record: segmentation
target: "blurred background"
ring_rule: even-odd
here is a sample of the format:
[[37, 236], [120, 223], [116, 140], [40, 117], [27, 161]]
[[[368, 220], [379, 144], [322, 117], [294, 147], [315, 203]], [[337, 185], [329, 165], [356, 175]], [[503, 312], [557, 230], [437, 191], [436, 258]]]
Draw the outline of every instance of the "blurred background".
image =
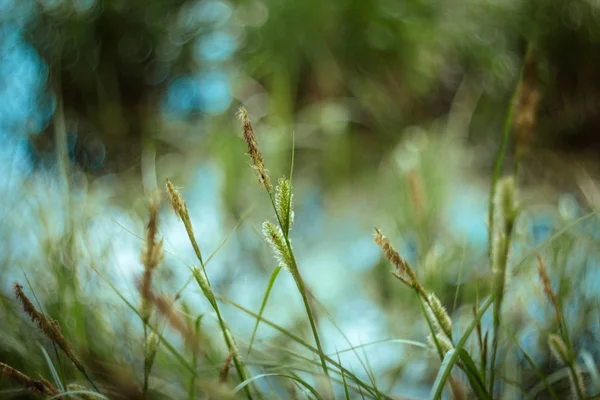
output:
[[[380, 227], [452, 314], [458, 332], [470, 321], [472, 305], [489, 292], [486, 216], [491, 175], [507, 111], [522, 68], [524, 77], [507, 156], [507, 174], [517, 162], [522, 212], [517, 225], [514, 263], [560, 228], [594, 209], [600, 202], [596, 180], [600, 177], [600, 3], [592, 0], [446, 0], [285, 1], [281, 0], [0, 0], [0, 216], [1, 335], [0, 360], [32, 373], [48, 368], [36, 343], [21, 340], [35, 333], [19, 310], [10, 289], [13, 281], [28, 282], [44, 308], [78, 344], [113, 365], [140, 367], [139, 338], [142, 326], [95, 270], [99, 270], [131, 304], [140, 304], [135, 283], [143, 268], [139, 261], [150, 195], [170, 177], [186, 199], [200, 247], [207, 256], [228, 239], [206, 267], [216, 292], [256, 312], [276, 263], [260, 232], [264, 218], [273, 218], [269, 200], [256, 181], [235, 112], [242, 105], [246, 106], [272, 179], [289, 174], [294, 144], [294, 200], [296, 220], [291, 236], [301, 272], [318, 303], [314, 305], [327, 352], [386, 339], [425, 340], [426, 324], [416, 323], [420, 310], [412, 294], [395, 279], [372, 239], [373, 225]], [[598, 303], [600, 232], [597, 219], [590, 219], [561, 237], [547, 254], [547, 262], [564, 303], [577, 343], [591, 358], [600, 356]], [[505, 309], [517, 340], [545, 370], [552, 371], [553, 363], [546, 351], [544, 332], [552, 331], [552, 310], [536, 281], [534, 260], [528, 260], [523, 274], [511, 284]], [[422, 348], [387, 342], [366, 347], [359, 355], [369, 360], [381, 387], [390, 393], [426, 397], [440, 361]], [[168, 253], [154, 280], [164, 294], [173, 295], [191, 275], [187, 267], [197, 262], [181, 223], [165, 203], [161, 210], [160, 231]], [[264, 315], [290, 330], [308, 334], [305, 314], [291, 275], [279, 275]], [[151, 386], [161, 395], [180, 399], [183, 388], [171, 376], [169, 355], [160, 353], [157, 377]], [[248, 343], [255, 320], [226, 305], [223, 311], [240, 343]], [[196, 286], [190, 285], [181, 296], [187, 313], [196, 316], [210, 309]], [[274, 330], [262, 325], [257, 336], [262, 349], [290, 344]], [[354, 352], [341, 353], [342, 362], [364, 372]], [[518, 377], [525, 388], [535, 387], [535, 374], [528, 370]], [[527, 370], [521, 354], [510, 364]], [[507, 357], [516, 344], [507, 339]], [[215, 330], [214, 319], [205, 328]]]

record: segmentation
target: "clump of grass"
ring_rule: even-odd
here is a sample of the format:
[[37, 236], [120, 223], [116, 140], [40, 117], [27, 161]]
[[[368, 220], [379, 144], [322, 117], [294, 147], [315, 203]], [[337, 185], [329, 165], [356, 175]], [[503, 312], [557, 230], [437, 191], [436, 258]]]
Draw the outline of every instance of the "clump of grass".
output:
[[[192, 274], [203, 293], [209, 302], [218, 319], [219, 324], [227, 349], [233, 353], [233, 359], [238, 376], [243, 383], [247, 378], [244, 362], [240, 354], [235, 340], [230, 330], [222, 316], [218, 303], [214, 295], [206, 270], [204, 261], [199, 247], [196, 240], [193, 228], [187, 207], [179, 192], [167, 177], [166, 184], [166, 188], [172, 208], [182, 221], [186, 229], [190, 241], [200, 263], [201, 269], [196, 268], [192, 268]], [[249, 388], [245, 386], [244, 391], [248, 399], [252, 399], [252, 395]]]
[[564, 320], [564, 316], [557, 296], [551, 285], [551, 281], [545, 263], [538, 253], [538, 260], [537, 271], [545, 294], [554, 309], [560, 335], [552, 334], [548, 335], [548, 346], [555, 359], [562, 365], [569, 369], [569, 379], [573, 398], [577, 398], [581, 400], [586, 398], [586, 392], [579, 368], [577, 365], [575, 354], [568, 330]]
[[292, 208], [292, 188], [293, 158], [289, 180], [281, 177], [274, 196], [269, 175], [265, 167], [263, 158], [258, 146], [252, 125], [249, 119], [247, 110], [242, 106], [238, 112], [238, 118], [242, 121], [243, 133], [248, 149], [248, 154], [252, 161], [253, 167], [257, 172], [260, 184], [265, 190], [270, 198], [277, 221], [276, 225], [267, 220], [263, 225], [263, 233], [267, 241], [271, 246], [277, 260], [281, 264], [291, 273], [303, 301], [317, 348], [319, 352], [319, 356], [324, 374], [328, 376], [329, 372], [319, 336], [314, 315], [310, 304], [306, 287], [295, 258], [289, 235], [294, 216]]

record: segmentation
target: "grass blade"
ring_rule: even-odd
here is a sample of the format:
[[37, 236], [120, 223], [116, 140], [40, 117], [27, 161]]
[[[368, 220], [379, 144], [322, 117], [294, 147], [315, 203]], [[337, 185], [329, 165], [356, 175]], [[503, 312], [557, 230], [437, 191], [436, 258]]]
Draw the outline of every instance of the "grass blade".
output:
[[441, 398], [442, 391], [448, 379], [449, 379], [452, 368], [458, 359], [460, 354], [459, 350], [462, 349], [468, 338], [473, 330], [479, 322], [488, 308], [490, 307], [494, 300], [494, 296], [490, 296], [484, 303], [476, 316], [471, 322], [459, 341], [456, 345], [454, 350], [446, 354], [443, 361], [429, 398], [433, 400], [437, 400]]
[[543, 384], [546, 388], [551, 396], [553, 400], [558, 400], [557, 394], [555, 392], [553, 388], [546, 379], [546, 377], [526, 351], [522, 347], [513, 333], [509, 329], [505, 329], [515, 344], [523, 354], [526, 360], [538, 376]]
[[581, 357], [589, 373], [593, 387], [596, 392], [600, 392], [600, 375], [597, 368], [593, 358], [589, 351], [583, 350], [581, 353]]
[[[375, 389], [371, 387], [360, 379], [354, 374], [341, 366], [335, 360], [319, 351], [318, 349], [309, 344], [301, 338], [282, 327], [263, 317], [260, 318], [262, 322], [283, 334], [306, 349], [318, 355], [323, 355], [324, 359], [334, 366], [345, 371], [346, 375], [352, 379], [355, 383], [367, 391], [374, 397], [376, 397], [376, 393]], [[217, 295], [214, 296], [221, 301], [228, 304], [253, 317], [258, 319], [258, 315], [239, 304], [223, 296]], [[391, 400], [391, 397], [381, 393], [380, 394], [383, 398]]]
[[435, 381], [429, 398], [433, 400], [441, 398], [441, 393], [447, 381], [451, 371], [457, 358], [458, 354], [455, 349], [452, 349], [446, 353], [441, 364], [440, 369]]
[[311, 392], [317, 399], [322, 400], [322, 398], [316, 390], [312, 386], [302, 379], [296, 376], [280, 373], [268, 373], [254, 376], [248, 379], [241, 383], [234, 389], [234, 393], [237, 393], [251, 383], [257, 380], [269, 377], [282, 377], [290, 379], [298, 383], [303, 386]]
[[272, 272], [263, 298], [261, 305], [251, 337], [246, 357], [249, 358], [250, 354], [255, 338], [261, 318], [263, 314], [265, 308], [272, 289], [279, 273], [283, 267], [279, 266]]
[[38, 344], [41, 349], [44, 356], [46, 360], [51, 373], [54, 380], [58, 389], [62, 392], [66, 391], [54, 366], [50, 357], [47, 352], [41, 344]]
[[469, 380], [470, 385], [473, 390], [479, 399], [492, 399], [489, 393], [486, 389], [482, 378], [473, 360], [466, 350], [460, 348], [458, 352], [464, 367], [464, 370]]
[[[348, 387], [343, 369], [341, 371], [343, 383], [344, 391], [346, 400], [350, 400], [350, 397]], [[338, 358], [338, 362], [341, 366], [341, 360], [339, 356], [339, 353], [337, 353]]]

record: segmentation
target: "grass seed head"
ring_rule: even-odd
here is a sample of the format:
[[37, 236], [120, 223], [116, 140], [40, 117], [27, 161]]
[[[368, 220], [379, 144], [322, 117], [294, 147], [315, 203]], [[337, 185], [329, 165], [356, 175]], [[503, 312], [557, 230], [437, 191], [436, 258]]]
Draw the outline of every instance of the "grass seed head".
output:
[[187, 206], [181, 195], [179, 191], [167, 177], [166, 180], [166, 186], [168, 198], [171, 205], [176, 214], [183, 218], [183, 216], [188, 214], [187, 210]]
[[537, 256], [538, 260], [537, 269], [538, 275], [542, 284], [543, 290], [544, 293], [550, 302], [551, 302], [555, 312], [558, 325], [562, 328], [562, 321], [559, 303], [556, 293], [553, 291], [550, 278], [546, 267], [539, 253]]
[[443, 306], [440, 301], [434, 293], [430, 293], [428, 297], [428, 303], [426, 307], [430, 318], [437, 329], [445, 334], [447, 338], [451, 340], [452, 336], [452, 321], [449, 315], [446, 310]]
[[276, 226], [267, 219], [263, 224], [263, 234], [271, 247], [275, 257], [278, 262], [289, 271], [293, 273], [293, 261], [280, 227]]
[[[440, 332], [435, 334], [435, 339], [438, 343], [442, 352], [442, 357], [448, 352], [454, 348], [454, 346], [450, 340], [446, 336], [446, 335]], [[437, 349], [434, 339], [431, 333], [427, 337], [428, 342], [432, 348]]]
[[396, 269], [393, 274], [405, 284], [416, 289], [424, 298], [426, 295], [424, 289], [418, 280], [416, 275], [406, 260], [402, 258], [396, 249], [391, 244], [388, 238], [382, 234], [378, 228], [375, 228], [374, 241], [382, 250], [384, 254], [389, 261]]
[[281, 220], [284, 234], [287, 235], [289, 232], [294, 219], [294, 213], [292, 205], [292, 199], [293, 195], [291, 191], [291, 185], [289, 179], [281, 178], [277, 187], [276, 188], [275, 201], [277, 212]]
[[23, 386], [28, 390], [37, 393], [41, 395], [49, 395], [51, 396], [59, 393], [53, 393], [51, 389], [45, 387], [42, 381], [38, 381], [33, 379], [28, 376], [4, 363], [0, 362], [0, 377], [14, 382]]
[[560, 364], [565, 366], [570, 364], [570, 359], [568, 350], [566, 345], [561, 337], [555, 334], [551, 334], [548, 338], [548, 345], [553, 356]]
[[247, 109], [241, 106], [237, 114], [237, 115], [242, 123], [243, 131], [243, 135], [247, 145], [249, 155], [252, 161], [253, 166], [257, 173], [260, 185], [270, 193], [272, 190], [270, 179], [268, 172], [265, 168], [263, 158], [258, 146], [251, 122], [249, 121]]
[[38, 311], [30, 300], [25, 294], [21, 285], [17, 281], [13, 285], [14, 292], [17, 298], [21, 303], [25, 312], [44, 334], [60, 348], [70, 358], [73, 363], [80, 371], [84, 371], [83, 365], [75, 354], [67, 340], [60, 331], [60, 327], [57, 321], [54, 320], [43, 313]]

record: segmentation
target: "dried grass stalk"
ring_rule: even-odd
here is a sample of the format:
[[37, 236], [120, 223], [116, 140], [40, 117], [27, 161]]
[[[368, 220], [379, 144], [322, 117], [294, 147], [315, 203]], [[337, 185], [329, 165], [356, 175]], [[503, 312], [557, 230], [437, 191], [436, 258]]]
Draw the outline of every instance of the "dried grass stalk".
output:
[[80, 371], [85, 374], [85, 370], [83, 365], [75, 354], [67, 340], [62, 334], [58, 322], [52, 319], [43, 313], [38, 311], [30, 300], [23, 291], [23, 287], [16, 281], [13, 285], [14, 292], [17, 298], [22, 304], [25, 312], [44, 334], [64, 352], [77, 368]]
[[248, 113], [245, 107], [241, 107], [237, 114], [238, 117], [242, 123], [244, 140], [245, 140], [248, 148], [248, 154], [251, 158], [254, 169], [256, 170], [260, 185], [270, 193], [272, 192], [272, 188], [268, 171], [265, 169], [263, 157], [258, 147], [258, 144], [253, 129], [252, 125], [248, 117]]
[[43, 396], [53, 396], [59, 394], [52, 384], [52, 386], [46, 386], [43, 381], [35, 380], [15, 369], [4, 363], [0, 362], [0, 378], [4, 378], [11, 381], [23, 386], [28, 390], [36, 393]]

